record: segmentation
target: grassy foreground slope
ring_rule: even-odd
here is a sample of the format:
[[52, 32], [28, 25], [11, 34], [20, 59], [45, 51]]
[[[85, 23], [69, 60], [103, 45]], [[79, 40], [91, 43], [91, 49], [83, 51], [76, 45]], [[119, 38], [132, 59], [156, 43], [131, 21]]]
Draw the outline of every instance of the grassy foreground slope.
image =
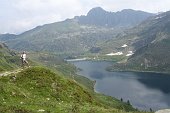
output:
[[58, 73], [54, 73], [47, 69], [39, 67], [32, 67], [34, 68], [29, 68], [20, 72], [16, 74], [10, 75], [11, 76], [0, 77], [0, 112], [3, 113], [35, 113], [39, 112], [50, 113], [126, 113], [130, 111], [129, 113], [137, 113], [139, 112], [132, 108], [132, 106], [122, 102], [116, 99], [99, 94], [93, 93], [95, 92], [90, 91], [85, 87], [83, 87], [79, 84], [73, 80], [69, 79], [66, 78], [62, 75]]
[[37, 52], [31, 52], [33, 53], [29, 53], [29, 58], [37, 64], [41, 66], [49, 68], [54, 72], [58, 73], [60, 72], [64, 77], [72, 79], [74, 78], [75, 81], [87, 87], [92, 90], [94, 89], [94, 81], [92, 81], [85, 77], [77, 75], [76, 72], [77, 70], [75, 66], [63, 60], [63, 56], [61, 55], [47, 53]]

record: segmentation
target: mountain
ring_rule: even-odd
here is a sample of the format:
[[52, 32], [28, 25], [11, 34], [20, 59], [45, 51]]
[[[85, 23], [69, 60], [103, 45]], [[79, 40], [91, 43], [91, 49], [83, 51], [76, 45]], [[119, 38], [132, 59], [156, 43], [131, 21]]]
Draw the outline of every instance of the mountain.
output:
[[5, 41], [13, 39], [17, 37], [18, 36], [14, 34], [10, 34], [9, 33], [5, 34], [0, 34], [0, 39], [1, 41]]
[[13, 69], [18, 67], [17, 64], [19, 64], [19, 57], [17, 57], [15, 53], [9, 49], [8, 48], [4, 43], [0, 43], [0, 72]]
[[170, 72], [170, 56], [169, 58], [170, 52], [170, 11], [155, 16], [145, 21], [138, 26], [131, 30], [131, 34], [129, 31], [129, 34], [124, 37], [132, 37], [128, 39], [130, 39], [132, 43], [131, 44], [132, 47], [134, 48], [135, 54], [130, 57], [126, 63], [127, 64], [119, 64], [113, 68], [118, 67], [120, 68], [123, 67], [123, 70], [140, 70], [151, 71], [166, 72]]
[[[11, 49], [19, 50], [38, 51], [52, 52], [59, 53], [69, 53], [82, 54], [92, 52], [93, 54], [94, 47], [98, 49], [97, 53], [103, 52], [112, 51], [113, 49], [108, 47], [107, 51], [105, 49], [101, 48], [103, 44], [104, 44], [110, 40], [115, 40], [119, 41], [116, 36], [121, 33], [129, 26], [133, 26], [140, 23], [142, 21], [148, 17], [153, 15], [154, 14], [146, 13], [141, 11], [129, 10], [124, 10], [120, 12], [116, 12], [116, 13], [104, 11], [102, 8], [94, 8], [88, 12], [87, 16], [76, 17], [72, 19], [68, 19], [64, 21], [48, 24], [41, 26], [39, 26], [31, 30], [25, 32], [19, 35], [9, 38], [0, 38], [0, 40], [5, 42]], [[105, 27], [106, 24], [111, 27]], [[115, 41], [112, 45], [117, 44]]]
[[110, 12], [106, 11], [100, 7], [96, 7], [96, 8], [91, 9], [86, 16], [83, 16], [75, 17], [80, 24], [94, 25], [98, 26], [113, 27], [123, 27], [121, 28], [128, 27], [132, 27], [138, 24], [143, 21], [149, 17], [154, 15], [154, 14], [141, 11], [138, 11], [130, 9], [125, 9], [121, 11], [115, 12]]
[[5, 43], [11, 48], [17, 50], [39, 51], [43, 51], [61, 53], [83, 53], [88, 51], [93, 47], [95, 47], [99, 45], [103, 42], [109, 39], [112, 39], [116, 34], [121, 32], [123, 30], [100, 27], [86, 25], [82, 25], [78, 23], [74, 20], [65, 20], [67, 21], [58, 22], [41, 26], [35, 28], [29, 31], [23, 33], [19, 35], [15, 38], [10, 40], [6, 40]]
[[0, 107], [0, 112], [3, 113], [35, 113], [39, 112], [58, 113], [149, 113], [147, 112], [142, 112], [138, 111], [135, 109], [129, 104], [125, 102], [121, 102], [120, 100], [100, 94], [98, 94], [89, 90], [85, 87], [71, 79], [66, 78], [59, 72], [54, 73], [48, 69], [40, 67], [31, 67], [33, 68], [28, 68], [18, 73], [14, 74], [12, 74], [9, 76], [0, 77], [0, 90], [1, 88], [0, 96], [1, 94], [0, 102], [1, 100]]

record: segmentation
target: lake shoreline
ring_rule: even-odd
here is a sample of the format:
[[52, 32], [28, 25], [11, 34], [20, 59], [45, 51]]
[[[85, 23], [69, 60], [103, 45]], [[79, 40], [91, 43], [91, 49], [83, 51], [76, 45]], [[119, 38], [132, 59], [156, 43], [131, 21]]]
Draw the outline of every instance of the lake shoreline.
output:
[[133, 70], [110, 70], [106, 69], [106, 71], [111, 72], [133, 72], [146, 73], [151, 73], [155, 74], [153, 73], [158, 74], [163, 74], [170, 75], [170, 72], [165, 72], [151, 71], [147, 71]]
[[[170, 72], [165, 72], [153, 71], [149, 71], [135, 70], [113, 70], [115, 69], [111, 70], [113, 69], [107, 69], [106, 67], [106, 71], [111, 72], [137, 72], [141, 73], [139, 72], [144, 73], [149, 73], [162, 74], [170, 75]], [[91, 59], [84, 57], [86, 58], [74, 59], [68, 59], [65, 61], [70, 62], [82, 61], [86, 61], [99, 62], [105, 61], [108, 62], [115, 63], [115, 61], [105, 60], [95, 59]], [[109, 65], [108, 67], [110, 67]]]

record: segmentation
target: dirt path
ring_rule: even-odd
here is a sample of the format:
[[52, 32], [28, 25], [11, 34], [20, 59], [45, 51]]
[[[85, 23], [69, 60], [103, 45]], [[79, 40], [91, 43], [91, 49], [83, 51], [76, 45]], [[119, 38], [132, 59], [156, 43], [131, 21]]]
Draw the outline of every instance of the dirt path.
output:
[[24, 69], [19, 68], [21, 69], [17, 69], [12, 71], [8, 71], [1, 73], [0, 72], [0, 76], [8, 76], [9, 75], [18, 73], [22, 71]]

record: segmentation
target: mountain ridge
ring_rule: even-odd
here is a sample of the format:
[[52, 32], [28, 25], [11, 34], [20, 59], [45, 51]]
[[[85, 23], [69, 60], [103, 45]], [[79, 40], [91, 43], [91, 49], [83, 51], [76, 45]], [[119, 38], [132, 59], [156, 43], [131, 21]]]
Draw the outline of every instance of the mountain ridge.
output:
[[91, 9], [87, 14], [86, 16], [78, 16], [74, 18], [81, 24], [93, 25], [109, 27], [132, 27], [136, 25], [146, 19], [151, 16], [153, 16], [156, 14], [148, 13], [143, 11], [128, 9], [123, 9], [122, 11], [112, 12], [106, 11], [100, 7], [96, 7], [96, 8]]
[[[30, 51], [39, 51], [54, 52], [61, 53], [78, 54], [89, 53], [92, 48], [95, 48], [100, 46], [105, 42], [110, 40], [111, 39], [115, 39], [116, 41], [116, 35], [117, 35], [125, 30], [123, 29], [127, 29], [127, 25], [115, 26], [114, 28], [110, 27], [102, 26], [97, 26], [93, 24], [93, 23], [89, 25], [85, 24], [81, 24], [78, 20], [78, 16], [77, 19], [68, 19], [64, 21], [60, 22], [50, 23], [52, 24], [46, 24], [42, 26], [39, 26], [35, 28], [18, 35], [14, 38], [9, 38], [5, 40], [4, 39], [2, 40], [12, 49], [13, 49], [21, 51], [25, 50]], [[106, 11], [101, 8], [96, 8], [98, 9], [93, 9], [89, 11], [88, 15], [91, 15], [91, 11], [94, 15], [94, 13], [99, 12], [106, 12], [106, 14], [113, 14], [111, 13]], [[152, 15], [153, 14], [145, 13], [146, 14], [145, 18]], [[102, 50], [98, 52], [104, 52], [101, 47], [98, 49]], [[124, 10], [123, 13], [124, 13], [128, 12], [129, 10]], [[135, 12], [138, 14], [138, 11], [130, 10], [130, 11]], [[143, 13], [138, 15], [141, 15], [143, 18]], [[112, 22], [108, 24], [112, 26]], [[97, 18], [92, 18], [97, 22], [95, 19]], [[121, 20], [118, 17], [117, 20]], [[103, 15], [101, 18], [102, 21], [102, 17], [105, 17]], [[133, 16], [135, 21], [136, 20], [134, 16]], [[122, 19], [124, 20], [122, 21], [126, 20], [128, 19]], [[1, 41], [2, 39], [2, 38], [0, 38]], [[129, 19], [132, 20], [134, 19]], [[109, 51], [111, 50], [110, 48]]]

